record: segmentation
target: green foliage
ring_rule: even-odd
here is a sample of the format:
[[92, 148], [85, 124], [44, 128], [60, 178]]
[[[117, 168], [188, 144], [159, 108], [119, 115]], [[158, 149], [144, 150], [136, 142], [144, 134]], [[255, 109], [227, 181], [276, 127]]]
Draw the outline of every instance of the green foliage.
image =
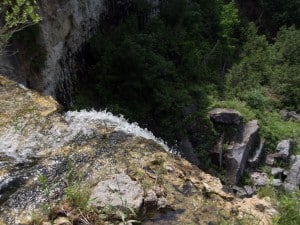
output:
[[17, 46], [19, 50], [18, 55], [22, 61], [27, 55], [30, 55], [29, 68], [32, 73], [39, 72], [44, 68], [46, 60], [46, 57], [47, 53], [45, 48], [40, 42], [40, 34], [39, 25], [35, 24], [20, 31], [14, 34], [11, 39], [12, 43]]
[[216, 108], [229, 108], [234, 109], [240, 112], [245, 120], [248, 121], [256, 119], [256, 113], [244, 102], [237, 99], [233, 99], [231, 100], [220, 101], [218, 100], [214, 100], [211, 104], [209, 108], [211, 109]]
[[38, 7], [36, 0], [4, 0], [1, 2], [0, 9], [0, 52], [2, 52], [6, 46], [9, 40], [15, 32], [19, 31], [23, 29], [28, 26], [38, 23], [41, 19], [37, 13]]
[[279, 203], [278, 207], [279, 213], [278, 217], [274, 218], [274, 221], [273, 221], [275, 225], [296, 225], [300, 224], [300, 192], [299, 190], [295, 190], [295, 191], [290, 193], [286, 193], [279, 198]]
[[[291, 138], [297, 142], [295, 143], [300, 143], [300, 127], [299, 123], [292, 121], [286, 121], [282, 120], [281, 116], [278, 112], [274, 111], [272, 112], [264, 110], [253, 108], [248, 104], [244, 101], [233, 99], [234, 100], [218, 101], [216, 100], [211, 104], [210, 108], [218, 108], [216, 107], [230, 108], [234, 109], [240, 112], [246, 121], [257, 119], [259, 123], [260, 127], [260, 132], [261, 136], [265, 138], [268, 151], [274, 151], [278, 142], [279, 141], [286, 138]], [[299, 152], [299, 147], [296, 146], [295, 152]]]
[[90, 193], [90, 189], [87, 185], [77, 184], [79, 183], [74, 183], [65, 188], [65, 198], [74, 208], [83, 210], [87, 210], [88, 206], [89, 199]]
[[227, 4], [224, 4], [221, 11], [221, 15], [220, 24], [222, 28], [222, 31], [221, 36], [226, 43], [228, 44], [230, 48], [233, 48], [235, 46], [231, 45], [237, 40], [233, 39], [234, 29], [236, 29], [240, 22], [240, 21], [238, 13], [238, 9], [234, 0], [233, 0]]
[[[128, 17], [123, 20], [124, 22], [106, 32], [98, 33], [92, 41], [90, 54], [93, 58], [94, 63], [89, 74], [91, 81], [84, 89], [93, 90], [95, 96], [89, 96], [95, 101], [94, 106], [98, 107], [107, 108], [115, 113], [121, 113], [131, 120], [138, 121], [142, 126], [146, 126], [170, 143], [187, 135], [196, 115], [205, 124], [209, 123], [206, 119], [206, 109], [208, 105], [207, 87], [213, 87], [217, 90], [222, 90], [224, 85], [223, 78], [219, 73], [223, 62], [219, 59], [224, 53], [218, 38], [229, 39], [233, 28], [237, 22], [237, 13], [233, 3], [224, 6], [231, 14], [222, 16], [223, 23], [221, 28], [220, 21], [221, 8], [224, 4], [219, 1], [198, 1], [176, 0], [174, 1], [164, 1], [161, 6], [161, 14], [157, 17], [149, 18], [148, 23], [144, 25], [142, 30], [139, 24], [139, 17], [134, 12]], [[196, 109], [191, 113], [184, 113], [189, 106]], [[81, 99], [87, 99], [81, 95], [79, 95]], [[222, 46], [228, 44], [224, 42]]]
[[284, 27], [278, 32], [277, 37], [274, 44], [269, 44], [265, 36], [256, 34], [256, 29], [251, 23], [247, 31], [248, 39], [244, 46], [240, 58], [240, 62], [233, 65], [228, 74], [226, 79], [228, 96], [231, 97], [235, 96], [242, 100], [247, 102], [252, 108], [263, 109], [268, 106], [272, 106], [272, 101], [277, 104], [279, 102], [279, 107], [285, 107], [298, 110], [300, 106], [300, 66], [299, 62], [300, 52], [300, 31], [293, 27], [288, 28]]

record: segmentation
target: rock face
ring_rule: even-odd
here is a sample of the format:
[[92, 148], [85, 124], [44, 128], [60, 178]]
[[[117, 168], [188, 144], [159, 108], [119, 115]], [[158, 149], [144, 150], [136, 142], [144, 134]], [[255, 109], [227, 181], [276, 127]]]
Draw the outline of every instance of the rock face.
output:
[[101, 15], [105, 10], [104, 0], [88, 0], [84, 1], [68, 0], [62, 1], [56, 0], [54, 1], [41, 1], [41, 14], [43, 19], [40, 25], [43, 42], [47, 52], [46, 66], [42, 73], [41, 84], [37, 85], [39, 86], [38, 90], [43, 92], [46, 94], [59, 98], [61, 102], [66, 103], [70, 102], [73, 91], [74, 74], [79, 70], [76, 56], [80, 55], [80, 51], [83, 44], [89, 40], [95, 32], [97, 27], [99, 24]]
[[[45, 66], [40, 73], [33, 75], [27, 65], [23, 62], [27, 59], [18, 59], [14, 54], [0, 55], [0, 73], [4, 74], [10, 78], [15, 80], [46, 95], [49, 95], [60, 101], [63, 105], [68, 106], [72, 104], [72, 98], [77, 80], [77, 76], [84, 68], [84, 63], [83, 50], [87, 43], [101, 25], [101, 19], [112, 13], [110, 4], [114, 7], [119, 4], [125, 11], [130, 1], [128, 0], [112, 2], [108, 0], [87, 0], [83, 1], [71, 0], [54, 0], [52, 1], [40, 0], [40, 15], [42, 19], [39, 25], [40, 32], [39, 42], [45, 48], [46, 58]], [[158, 13], [159, 0], [147, 0], [147, 2], [153, 4], [153, 9], [150, 16]]]
[[290, 156], [292, 152], [293, 148], [293, 141], [289, 139], [287, 140], [283, 140], [280, 142], [278, 144], [276, 148], [277, 154], [276, 152], [276, 157], [279, 157], [283, 159], [288, 159]]
[[293, 162], [291, 163], [291, 167], [287, 175], [287, 178], [285, 179], [284, 186], [286, 190], [291, 191], [295, 190], [296, 188], [300, 188], [300, 155], [297, 155]]
[[[0, 186], [1, 190], [0, 209], [0, 224], [17, 225], [31, 224], [32, 220], [38, 216], [44, 217], [43, 205], [48, 204], [60, 206], [64, 202], [66, 190], [71, 183], [70, 173], [81, 179], [73, 180], [81, 187], [87, 187], [90, 191], [100, 189], [102, 193], [108, 193], [101, 199], [112, 199], [112, 191], [124, 193], [126, 189], [136, 189], [127, 201], [132, 207], [139, 208], [142, 201], [148, 204], [142, 204], [143, 210], [156, 210], [160, 208], [171, 209], [167, 214], [155, 212], [155, 224], [219, 224], [220, 212], [227, 221], [233, 221], [235, 218], [250, 214], [265, 224], [271, 224], [271, 218], [273, 211], [271, 204], [255, 197], [242, 200], [224, 192], [220, 180], [205, 173], [185, 160], [168, 152], [166, 146], [156, 141], [152, 134], [140, 128], [135, 124], [129, 124], [123, 119], [106, 112], [68, 112], [63, 114], [59, 113], [59, 105], [51, 98], [42, 96], [0, 76]], [[63, 221], [68, 224], [67, 214], [51, 216], [51, 221]], [[152, 218], [146, 217], [142, 222], [146, 224], [153, 224]], [[122, 179], [122, 188], [116, 184]], [[259, 211], [257, 205], [262, 206], [264, 210]], [[119, 224], [120, 220], [113, 223]], [[104, 187], [110, 187], [110, 191]], [[43, 224], [49, 224], [45, 220]]]
[[238, 111], [230, 109], [221, 108], [217, 108], [210, 111], [209, 114], [211, 120], [216, 123], [229, 124], [233, 124], [238, 125], [241, 123], [241, 119], [242, 119], [241, 115]]
[[257, 122], [256, 120], [248, 122], [245, 126], [245, 129], [243, 135], [242, 141], [239, 143], [234, 143], [233, 146], [227, 149], [227, 153], [225, 154], [225, 158], [228, 177], [228, 181], [232, 184], [236, 184], [239, 180], [242, 175], [246, 165], [248, 158], [254, 149], [252, 148], [255, 146], [258, 136], [259, 127]]

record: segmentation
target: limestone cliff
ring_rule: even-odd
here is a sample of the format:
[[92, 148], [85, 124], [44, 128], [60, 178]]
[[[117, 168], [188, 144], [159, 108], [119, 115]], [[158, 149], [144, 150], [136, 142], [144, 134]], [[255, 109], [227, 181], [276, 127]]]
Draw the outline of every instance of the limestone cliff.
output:
[[99, 24], [101, 13], [105, 12], [104, 0], [88, 0], [84, 1], [70, 0], [58, 1], [60, 0], [50, 1], [46, 1], [42, 0], [40, 5], [42, 20], [40, 27], [42, 35], [42, 42], [44, 43], [47, 53], [47, 57], [45, 69], [42, 72], [41, 80], [42, 84], [39, 89], [48, 95], [58, 97], [63, 101], [70, 101], [72, 93], [74, 74], [79, 69], [76, 60], [83, 44], [88, 41], [95, 32], [95, 30]]
[[[223, 191], [220, 180], [205, 173], [178, 156], [169, 152], [168, 148], [161, 142], [157, 141], [152, 134], [140, 128], [135, 124], [129, 124], [122, 118], [114, 116], [106, 112], [88, 111], [60, 113], [58, 104], [50, 97], [44, 97], [15, 83], [0, 76], [0, 184], [0, 217], [3, 224], [31, 224], [32, 220], [43, 213], [42, 209], [45, 204], [59, 206], [65, 201], [66, 189], [69, 184], [70, 170], [80, 176], [80, 186], [86, 186], [91, 190], [96, 186], [121, 174], [141, 188], [138, 207], [143, 216], [139, 218], [145, 224], [217, 224], [224, 220], [228, 222], [244, 218], [250, 224], [259, 217], [259, 224], [271, 224], [271, 216], [275, 211], [265, 199], [251, 198], [239, 199]], [[68, 214], [66, 210], [58, 214], [67, 220]], [[46, 181], [47, 193], [43, 187], [40, 177]], [[125, 189], [119, 186], [125, 193], [130, 193], [135, 188]], [[121, 223], [114, 217], [110, 224]], [[52, 215], [51, 220], [59, 219]], [[156, 213], [147, 214], [149, 210]]]

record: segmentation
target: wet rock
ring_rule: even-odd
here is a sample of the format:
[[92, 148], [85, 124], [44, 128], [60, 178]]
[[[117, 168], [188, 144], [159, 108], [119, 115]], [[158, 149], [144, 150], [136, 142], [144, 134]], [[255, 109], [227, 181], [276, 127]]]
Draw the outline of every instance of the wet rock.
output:
[[261, 139], [259, 145], [254, 151], [254, 153], [252, 157], [248, 159], [248, 164], [252, 167], [257, 167], [262, 157], [263, 153], [263, 151], [265, 140]]
[[104, 207], [108, 205], [119, 208], [127, 208], [132, 209], [138, 211], [142, 205], [143, 201], [144, 192], [141, 186], [138, 182], [132, 180], [128, 175], [123, 173], [114, 175], [111, 179], [103, 181], [98, 183], [96, 187], [93, 188], [90, 198], [90, 204], [99, 207]]
[[218, 108], [211, 110], [209, 113], [210, 118], [213, 122], [227, 124], [232, 124], [239, 125], [241, 122], [242, 118], [241, 114], [237, 111], [232, 109], [221, 108]]
[[295, 190], [295, 189], [300, 187], [300, 155], [297, 155], [293, 163], [292, 164], [290, 169], [288, 173], [284, 183], [284, 187], [287, 191], [291, 191]]
[[265, 173], [264, 173], [255, 172], [250, 175], [250, 176], [253, 181], [255, 186], [264, 186], [268, 184], [269, 183], [269, 179], [267, 174]]
[[258, 120], [256, 120], [248, 122], [245, 126], [245, 129], [244, 129], [242, 141], [239, 143], [235, 143], [232, 147], [232, 149], [228, 149], [226, 154], [225, 157], [225, 161], [227, 173], [227, 178], [230, 184], [236, 184], [239, 180], [244, 171], [248, 158], [250, 154], [254, 149], [254, 147], [257, 141], [258, 136], [259, 128], [257, 121]]

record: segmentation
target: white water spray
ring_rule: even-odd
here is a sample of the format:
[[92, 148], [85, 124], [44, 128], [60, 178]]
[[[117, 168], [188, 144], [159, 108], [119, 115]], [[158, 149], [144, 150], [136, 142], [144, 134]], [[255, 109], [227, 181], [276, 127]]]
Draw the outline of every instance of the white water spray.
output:
[[83, 133], [86, 135], [90, 135], [92, 131], [90, 128], [98, 124], [104, 125], [108, 127], [114, 128], [115, 131], [122, 131], [126, 133], [131, 134], [138, 137], [144, 137], [142, 138], [153, 140], [163, 147], [167, 152], [172, 152], [164, 141], [160, 139], [155, 137], [152, 132], [145, 128], [139, 127], [137, 123], [129, 123], [122, 115], [118, 116], [114, 115], [110, 112], [105, 111], [107, 110], [99, 111], [92, 110], [90, 111], [83, 110], [78, 112], [74, 111], [70, 111], [65, 114], [65, 119], [69, 124], [69, 128], [75, 133]]

